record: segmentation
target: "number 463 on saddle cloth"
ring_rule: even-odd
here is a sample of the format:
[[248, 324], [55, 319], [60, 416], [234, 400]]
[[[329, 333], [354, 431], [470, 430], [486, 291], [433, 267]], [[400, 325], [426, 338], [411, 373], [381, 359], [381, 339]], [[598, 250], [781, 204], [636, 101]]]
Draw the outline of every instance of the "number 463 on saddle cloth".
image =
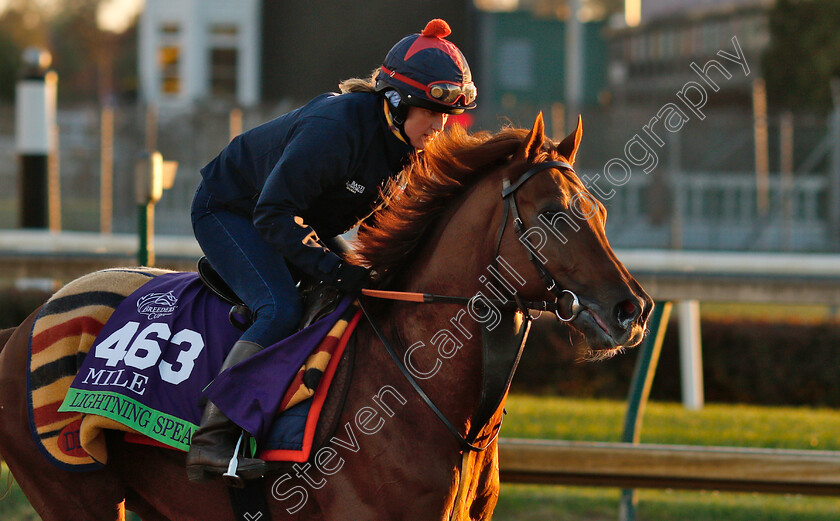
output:
[[[108, 461], [102, 428], [115, 428], [137, 433], [174, 448], [188, 450], [191, 436], [197, 428], [201, 416], [200, 397], [214, 379], [232, 345], [242, 333], [226, 320], [229, 306], [210, 293], [194, 273], [169, 273], [153, 278], [120, 303], [95, 340], [58, 411], [95, 415], [87, 427], [88, 415], [80, 427], [80, 446], [98, 462]], [[312, 351], [349, 307], [350, 299], [345, 299], [331, 315], [295, 335], [295, 341], [283, 346], [281, 364], [271, 367], [271, 376], [266, 383], [271, 389], [249, 389], [247, 394], [258, 393], [258, 399], [249, 396], [243, 397], [243, 403], [258, 402], [274, 408], [252, 422], [261, 427], [257, 436], [265, 434], [285, 393]], [[270, 357], [270, 347], [263, 352]]]

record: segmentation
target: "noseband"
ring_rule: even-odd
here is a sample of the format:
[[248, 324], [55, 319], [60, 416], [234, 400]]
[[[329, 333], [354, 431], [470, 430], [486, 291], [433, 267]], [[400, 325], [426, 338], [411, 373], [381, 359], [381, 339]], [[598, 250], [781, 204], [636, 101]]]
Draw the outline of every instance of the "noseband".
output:
[[[576, 294], [568, 289], [559, 289], [557, 282], [549, 272], [542, 261], [535, 255], [532, 249], [524, 245], [528, 238], [524, 238], [525, 227], [519, 213], [515, 195], [516, 191], [533, 176], [542, 171], [553, 168], [564, 168], [574, 172], [573, 166], [564, 161], [546, 161], [534, 165], [513, 184], [506, 177], [503, 182], [502, 196], [504, 203], [503, 218], [497, 238], [496, 253], [494, 257], [494, 267], [498, 268], [497, 260], [500, 255], [501, 244], [509, 215], [513, 215], [513, 228], [519, 241], [528, 252], [530, 259], [544, 283], [547, 290], [555, 296], [555, 301], [552, 307], [549, 302], [544, 302], [542, 307], [530, 309], [548, 310], [552, 308], [557, 319], [563, 322], [570, 322], [575, 319], [583, 308]], [[560, 313], [560, 300], [568, 293], [572, 298], [570, 317], [564, 318]], [[521, 311], [528, 314], [528, 307], [521, 302], [518, 296], [515, 292], [514, 296]]]

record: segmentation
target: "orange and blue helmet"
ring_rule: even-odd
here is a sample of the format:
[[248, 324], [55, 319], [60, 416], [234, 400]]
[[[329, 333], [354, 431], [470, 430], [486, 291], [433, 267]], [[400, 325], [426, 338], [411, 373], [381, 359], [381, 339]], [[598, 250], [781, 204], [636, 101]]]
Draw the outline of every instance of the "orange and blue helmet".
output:
[[473, 109], [476, 105], [475, 100], [477, 93], [467, 61], [457, 46], [445, 39], [452, 31], [445, 20], [435, 19], [429, 22], [421, 33], [407, 36], [394, 45], [387, 55], [376, 78], [376, 91], [396, 90], [399, 94], [399, 109], [397, 120], [404, 118], [409, 106], [417, 106], [438, 112], [453, 114], [460, 114], [466, 109]]

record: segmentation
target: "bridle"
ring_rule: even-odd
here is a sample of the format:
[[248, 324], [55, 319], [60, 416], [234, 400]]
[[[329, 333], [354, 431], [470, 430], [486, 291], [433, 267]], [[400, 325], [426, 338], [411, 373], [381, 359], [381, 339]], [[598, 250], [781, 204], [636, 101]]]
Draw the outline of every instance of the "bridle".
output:
[[[523, 313], [526, 322], [519, 339], [519, 351], [511, 358], [508, 373], [504, 379], [500, 396], [486, 397], [484, 391], [476, 411], [497, 410], [515, 372], [532, 317], [529, 310], [550, 311], [562, 322], [572, 322], [583, 309], [576, 294], [566, 289], [559, 289], [558, 285], [543, 263], [525, 243], [525, 228], [518, 209], [515, 194], [529, 179], [538, 173], [551, 168], [564, 168], [575, 172], [571, 165], [564, 161], [546, 161], [534, 165], [512, 184], [508, 178], [504, 178], [501, 195], [504, 203], [503, 217], [498, 234], [494, 266], [497, 270], [502, 240], [509, 216], [513, 215], [513, 227], [518, 239], [528, 251], [530, 259], [536, 268], [548, 291], [555, 296], [555, 301], [523, 301], [516, 292], [512, 291], [513, 301], [497, 299], [481, 299], [485, 303], [494, 305], [502, 309], [514, 309]], [[475, 445], [480, 433], [490, 418], [475, 423], [464, 437], [431, 400], [399, 357], [382, 331], [359, 299], [359, 303], [372, 328], [401, 372], [421, 398], [459, 442], [463, 451], [483, 451], [493, 443], [498, 436], [501, 428], [501, 421], [490, 440], [482, 446]], [[474, 300], [467, 297], [365, 289], [361, 293], [368, 297], [427, 303], [452, 303], [466, 305]], [[559, 310], [561, 300], [567, 293], [572, 297], [569, 317], [562, 317]]]
[[[512, 185], [507, 177], [503, 181], [502, 197], [504, 203], [503, 218], [498, 235], [494, 263], [496, 263], [500, 253], [501, 244], [509, 214], [513, 215], [513, 228], [520, 243], [524, 244], [528, 239], [524, 237], [525, 229], [524, 224], [519, 214], [515, 193], [525, 182], [538, 173], [551, 168], [565, 168], [574, 173], [574, 170], [570, 164], [564, 161], [547, 161], [536, 164], [519, 177]], [[563, 322], [570, 322], [575, 319], [583, 308], [576, 294], [568, 289], [559, 289], [557, 282], [549, 272], [542, 261], [534, 254], [533, 249], [526, 247], [531, 261], [545, 284], [547, 290], [555, 296], [553, 311], [557, 319]], [[559, 301], [568, 293], [573, 299], [570, 307], [571, 315], [567, 318], [562, 317], [559, 311]], [[532, 309], [548, 309], [550, 303], [545, 302], [543, 308], [529, 308]], [[524, 313], [528, 313], [528, 308], [519, 307]], [[517, 298], [515, 292], [513, 298]]]
[[[572, 322], [584, 308], [575, 293], [567, 289], [559, 289], [557, 282], [530, 248], [524, 246], [527, 239], [523, 237], [526, 230], [518, 209], [515, 196], [516, 191], [529, 179], [539, 172], [552, 168], [565, 168], [575, 172], [569, 163], [562, 161], [548, 161], [536, 164], [523, 174], [515, 183], [511, 184], [508, 178], [504, 179], [501, 195], [504, 203], [502, 222], [499, 229], [493, 263], [497, 273], [502, 240], [509, 216], [513, 214], [513, 227], [519, 241], [528, 251], [530, 260], [534, 265], [547, 290], [555, 296], [554, 302], [522, 300], [518, 294], [513, 292], [513, 303], [507, 300], [483, 298], [482, 301], [492, 304], [501, 309], [515, 309], [521, 311], [526, 316], [530, 316], [529, 310], [552, 311], [560, 322]], [[472, 298], [468, 297], [395, 291], [364, 289], [363, 295], [376, 298], [424, 303], [441, 303], [468, 304]], [[560, 313], [560, 300], [567, 294], [571, 296], [570, 317], [563, 317]]]

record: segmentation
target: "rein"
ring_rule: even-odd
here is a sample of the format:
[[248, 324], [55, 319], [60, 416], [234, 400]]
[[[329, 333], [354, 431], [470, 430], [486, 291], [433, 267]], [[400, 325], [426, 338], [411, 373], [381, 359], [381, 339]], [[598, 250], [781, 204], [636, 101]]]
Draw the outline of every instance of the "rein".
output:
[[[468, 297], [397, 291], [383, 290], [363, 289], [362, 294], [369, 297], [390, 300], [421, 303], [446, 303], [467, 305], [474, 297]], [[483, 298], [480, 301], [492, 304], [500, 309], [522, 310], [521, 306], [525, 306], [527, 310], [548, 311], [558, 313], [559, 305], [557, 302], [540, 301], [523, 301], [513, 302], [506, 300]]]
[[[489, 416], [476, 424], [464, 437], [422, 389], [360, 300], [359, 304], [374, 331], [400, 371], [415, 391], [458, 441], [463, 452], [468, 451], [481, 452], [490, 446], [497, 438], [501, 429], [501, 421], [490, 440], [482, 446], [476, 445], [479, 433], [490, 419], [491, 412], [497, 410], [516, 370], [532, 319], [529, 310], [552, 311], [560, 322], [573, 321], [583, 309], [576, 294], [566, 289], [561, 290], [543, 263], [536, 257], [531, 249], [526, 247], [531, 261], [536, 268], [548, 291], [555, 296], [555, 301], [523, 301], [515, 291], [513, 295], [514, 302], [505, 300], [484, 298], [480, 300], [503, 309], [522, 312], [525, 321], [518, 336], [518, 351], [509, 361], [506, 378], [488, 385], [486, 370], [479, 404], [475, 415]], [[529, 179], [539, 172], [552, 168], [565, 168], [574, 171], [571, 165], [564, 161], [549, 161], [535, 164], [513, 184], [505, 177], [501, 195], [504, 202], [503, 220], [499, 230], [493, 266], [498, 269], [498, 260], [503, 236], [509, 215], [513, 214], [513, 227], [519, 241], [524, 244], [523, 234], [525, 230], [515, 198], [516, 191]], [[363, 289], [361, 293], [367, 297], [421, 303], [448, 303], [466, 305], [476, 298], [409, 292]], [[572, 297], [569, 318], [560, 315], [560, 301], [567, 293]], [[497, 389], [494, 396], [488, 396], [485, 391], [491, 384], [499, 388], [498, 382], [502, 382], [503, 389]], [[484, 355], [483, 364], [488, 363]]]
[[[501, 424], [495, 434], [485, 445], [480, 447], [475, 444], [479, 436], [466, 436], [461, 435], [457, 428], [447, 419], [445, 415], [434, 403], [421, 387], [400, 358], [382, 331], [372, 318], [363, 304], [359, 301], [360, 306], [375, 333], [383, 344], [397, 367], [423, 401], [435, 414], [449, 431], [455, 436], [458, 441], [462, 451], [471, 451], [480, 452], [485, 450], [499, 436]], [[523, 328], [526, 333], [528, 328]]]

